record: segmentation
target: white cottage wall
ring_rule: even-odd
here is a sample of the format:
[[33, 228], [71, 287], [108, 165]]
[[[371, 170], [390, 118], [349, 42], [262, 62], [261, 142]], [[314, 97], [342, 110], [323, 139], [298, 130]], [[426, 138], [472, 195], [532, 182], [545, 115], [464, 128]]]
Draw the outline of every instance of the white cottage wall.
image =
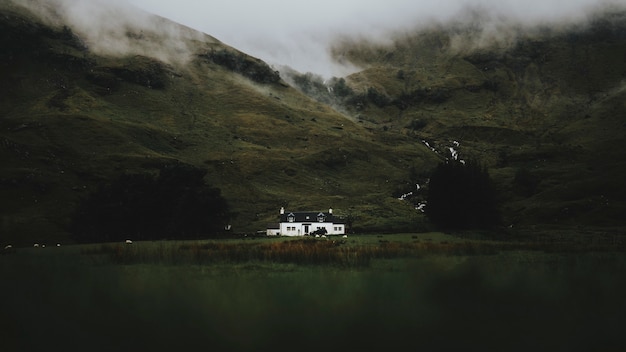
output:
[[[327, 221], [318, 221], [321, 220], [332, 219], [332, 209], [329, 209], [328, 214], [311, 212], [300, 213], [296, 212], [287, 214], [285, 217], [285, 209], [281, 207], [280, 211], [282, 222], [280, 222], [278, 229], [268, 230], [268, 234], [279, 234], [283, 236], [304, 236], [322, 228], [326, 229], [326, 233], [329, 235], [341, 235], [345, 234], [345, 226], [343, 223], [337, 224]], [[302, 221], [305, 214], [306, 216], [306, 220]]]
[[341, 235], [345, 234], [345, 228], [343, 224], [336, 224], [328, 222], [308, 222], [304, 223], [300, 222], [285, 222], [280, 224], [280, 234], [284, 236], [302, 236], [322, 228], [325, 228], [328, 235]]

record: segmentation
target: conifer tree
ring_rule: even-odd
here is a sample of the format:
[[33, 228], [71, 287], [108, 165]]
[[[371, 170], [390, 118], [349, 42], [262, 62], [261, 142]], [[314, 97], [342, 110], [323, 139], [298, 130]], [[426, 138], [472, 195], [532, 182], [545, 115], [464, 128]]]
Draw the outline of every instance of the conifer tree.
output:
[[428, 193], [427, 205], [425, 211], [430, 221], [443, 229], [486, 229], [498, 224], [500, 219], [496, 199], [496, 193], [486, 167], [471, 161], [464, 163], [456, 161], [450, 161], [439, 164], [431, 176]]
[[227, 202], [222, 196], [220, 190], [205, 184], [204, 178], [206, 171], [192, 166], [176, 165], [162, 167], [158, 176], [146, 173], [134, 174], [123, 174], [111, 182], [103, 185], [79, 204], [73, 220], [72, 231], [74, 239], [80, 242], [102, 242], [123, 240], [129, 238], [140, 240], [197, 238], [211, 236], [221, 231], [228, 222], [231, 215]]

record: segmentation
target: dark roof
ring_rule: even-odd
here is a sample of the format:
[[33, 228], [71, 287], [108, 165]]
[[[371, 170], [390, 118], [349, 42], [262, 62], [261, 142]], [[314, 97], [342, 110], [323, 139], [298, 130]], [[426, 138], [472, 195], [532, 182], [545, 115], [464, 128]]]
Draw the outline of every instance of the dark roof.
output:
[[280, 215], [280, 222], [288, 222], [288, 216], [292, 215], [295, 217], [294, 222], [318, 222], [318, 216], [320, 215], [324, 217], [324, 222], [335, 222], [335, 218], [332, 213], [324, 212], [292, 212], [286, 211]]
[[280, 224], [278, 223], [270, 223], [267, 225], [267, 229], [280, 229]]

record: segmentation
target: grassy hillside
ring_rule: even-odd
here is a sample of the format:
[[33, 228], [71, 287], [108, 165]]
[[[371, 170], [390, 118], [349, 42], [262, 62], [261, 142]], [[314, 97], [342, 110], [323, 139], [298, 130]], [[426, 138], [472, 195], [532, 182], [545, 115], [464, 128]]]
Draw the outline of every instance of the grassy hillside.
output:
[[[280, 207], [309, 210], [335, 208], [338, 214], [352, 214], [360, 219], [355, 225], [382, 228], [397, 221], [404, 227], [415, 225], [417, 215], [411, 206], [392, 197], [393, 189], [406, 178], [410, 168], [427, 169], [436, 163], [437, 157], [406, 139], [390, 145], [379, 136], [328, 107], [309, 98], [283, 82], [275, 71], [259, 60], [237, 51], [208, 36], [186, 43], [194, 51], [187, 62], [167, 62], [141, 55], [106, 55], [94, 53], [79, 33], [66, 26], [49, 25], [21, 8], [7, 7], [0, 17], [0, 74], [3, 78], [0, 87], [0, 153], [3, 164], [0, 173], [1, 243], [67, 240], [67, 227], [77, 203], [100, 184], [125, 172], [153, 172], [166, 163], [185, 163], [208, 169], [207, 182], [220, 188], [237, 216], [232, 224], [235, 231], [253, 231], [265, 228], [267, 222], [275, 221]], [[140, 34], [128, 32], [128, 38], [142, 40]]]
[[346, 78], [346, 82], [361, 99], [344, 100], [344, 109], [388, 135], [405, 135], [418, 140], [426, 140], [443, 153], [456, 141], [461, 145], [456, 148], [461, 158], [477, 159], [485, 163], [498, 186], [506, 223], [514, 226], [544, 224], [585, 226], [590, 225], [619, 226], [624, 209], [626, 168], [623, 145], [625, 128], [626, 28], [626, 11], [614, 10], [590, 14], [588, 23], [576, 23], [569, 26], [519, 29], [510, 38], [479, 45], [477, 38], [486, 34], [467, 24], [427, 29], [396, 37], [392, 43], [383, 45], [366, 41], [343, 41], [333, 49], [336, 56], [362, 66], [363, 70]]
[[[77, 203], [100, 185], [125, 172], [156, 172], [163, 164], [184, 163], [207, 169], [207, 182], [220, 188], [237, 216], [233, 221], [234, 231], [257, 231], [276, 219], [280, 206], [296, 210], [335, 209], [336, 214], [356, 218], [354, 225], [362, 230], [395, 231], [428, 227], [422, 213], [414, 209], [414, 203], [423, 200], [430, 171], [455, 147], [461, 158], [484, 161], [497, 184], [506, 225], [620, 226], [625, 205], [623, 141], [625, 88], [626, 26], [622, 13], [604, 14], [585, 28], [520, 35], [513, 46], [459, 47], [455, 44], [473, 33], [467, 29], [442, 27], [413, 32], [388, 45], [346, 40], [334, 49], [336, 54], [365, 68], [345, 79], [348, 95], [322, 87], [326, 95], [317, 101], [286, 83], [273, 68], [212, 38], [168, 22], [168, 26], [186, 33], [178, 42], [188, 55], [176, 61], [148, 49], [170, 45], [165, 36], [134, 26], [124, 30], [122, 39], [143, 52], [106, 52], [86, 34], [60, 21], [45, 20], [16, 5], [0, 5], [0, 141], [0, 234], [2, 244], [65, 241]], [[404, 202], [396, 198], [416, 189], [416, 182], [423, 187]]]

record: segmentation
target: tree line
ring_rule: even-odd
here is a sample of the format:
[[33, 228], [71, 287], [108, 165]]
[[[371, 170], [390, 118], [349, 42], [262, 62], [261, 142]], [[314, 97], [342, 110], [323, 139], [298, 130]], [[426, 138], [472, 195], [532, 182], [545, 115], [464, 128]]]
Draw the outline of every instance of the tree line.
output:
[[118, 178], [102, 184], [95, 192], [90, 194], [79, 202], [71, 226], [71, 232], [76, 242], [99, 242], [122, 241], [129, 238], [137, 240], [178, 239], [188, 239], [214, 236], [222, 232], [232, 216], [227, 202], [221, 194], [221, 190], [204, 183], [206, 171], [192, 166], [177, 164], [160, 167], [158, 175], [147, 173], [123, 173]]
[[497, 194], [486, 167], [476, 162], [470, 161], [462, 162], [451, 160], [444, 163], [439, 164], [432, 174], [428, 187], [427, 205], [425, 209], [426, 214], [430, 221], [440, 228], [445, 229], [487, 229], [500, 224], [500, 215], [497, 203]]

